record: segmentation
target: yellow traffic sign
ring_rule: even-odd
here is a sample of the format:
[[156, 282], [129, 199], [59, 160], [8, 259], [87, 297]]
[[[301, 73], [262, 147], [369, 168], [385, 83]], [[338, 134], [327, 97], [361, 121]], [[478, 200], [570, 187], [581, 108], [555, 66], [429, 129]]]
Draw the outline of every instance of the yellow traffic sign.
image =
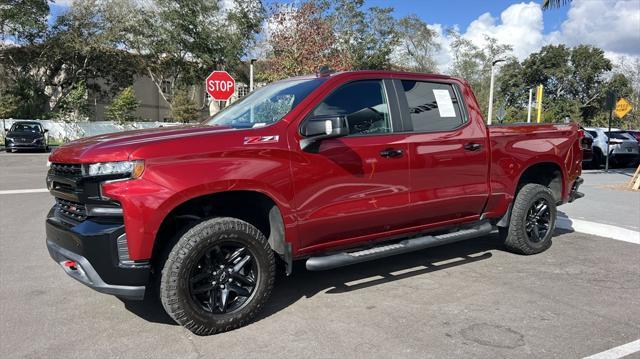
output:
[[624, 117], [625, 115], [631, 111], [632, 107], [632, 106], [625, 98], [621, 98], [617, 101], [616, 106], [614, 112], [617, 117], [620, 118]]

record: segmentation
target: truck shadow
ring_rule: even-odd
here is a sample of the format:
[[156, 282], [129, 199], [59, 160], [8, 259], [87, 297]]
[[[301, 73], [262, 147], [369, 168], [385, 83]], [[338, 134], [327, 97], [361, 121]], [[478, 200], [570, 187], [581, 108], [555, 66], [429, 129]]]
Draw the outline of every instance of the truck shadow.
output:
[[[465, 241], [368, 262], [358, 264], [332, 270], [318, 272], [306, 271], [304, 260], [294, 263], [293, 273], [289, 278], [284, 274], [284, 270], [279, 270], [273, 293], [269, 301], [254, 321], [262, 320], [286, 308], [303, 298], [310, 298], [318, 294], [329, 295], [354, 291], [434, 272], [489, 259], [493, 256], [489, 251], [503, 248], [496, 233], [485, 237]], [[122, 300], [126, 309], [139, 317], [148, 321], [156, 323], [176, 325], [174, 321], [165, 313], [158, 298], [150, 293], [143, 301], [134, 301]]]
[[503, 248], [496, 233], [485, 237], [451, 244], [349, 266], [332, 270], [318, 272], [306, 271], [304, 260], [294, 263], [293, 276], [287, 277], [282, 271], [277, 279], [271, 299], [254, 321], [259, 321], [272, 315], [293, 304], [303, 298], [310, 298], [318, 294], [329, 295], [350, 292], [409, 278], [476, 262], [488, 259], [493, 255], [488, 251]]

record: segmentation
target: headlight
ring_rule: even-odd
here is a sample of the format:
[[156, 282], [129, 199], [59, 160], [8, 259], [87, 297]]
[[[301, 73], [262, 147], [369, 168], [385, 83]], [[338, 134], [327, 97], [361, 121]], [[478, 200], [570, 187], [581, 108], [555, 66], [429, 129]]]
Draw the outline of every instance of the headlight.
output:
[[100, 176], [119, 175], [123, 177], [138, 178], [141, 176], [144, 170], [144, 162], [139, 160], [137, 161], [132, 161], [110, 162], [89, 164], [86, 168], [86, 175], [93, 177], [94, 176]]
[[7, 137], [5, 138], [6, 142], [13, 142], [13, 138]]

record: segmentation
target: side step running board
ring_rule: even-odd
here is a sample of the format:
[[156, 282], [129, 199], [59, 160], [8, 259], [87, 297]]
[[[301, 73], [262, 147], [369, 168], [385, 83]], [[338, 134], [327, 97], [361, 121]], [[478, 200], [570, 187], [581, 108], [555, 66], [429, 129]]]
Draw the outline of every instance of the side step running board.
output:
[[486, 235], [492, 231], [492, 225], [488, 222], [484, 222], [470, 228], [435, 236], [428, 235], [416, 238], [406, 239], [396, 243], [377, 246], [369, 249], [352, 252], [343, 252], [325, 256], [311, 257], [307, 259], [306, 264], [307, 270], [314, 271], [326, 270], [349, 265], [414, 251], [446, 244]]

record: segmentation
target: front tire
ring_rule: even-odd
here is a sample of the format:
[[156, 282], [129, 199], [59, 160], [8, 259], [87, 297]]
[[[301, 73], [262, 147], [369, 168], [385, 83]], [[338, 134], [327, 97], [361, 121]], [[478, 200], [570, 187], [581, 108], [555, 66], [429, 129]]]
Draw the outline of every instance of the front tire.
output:
[[514, 202], [511, 214], [510, 223], [508, 228], [500, 228], [500, 234], [506, 247], [511, 251], [520, 254], [528, 255], [540, 253], [548, 249], [552, 243], [551, 239], [556, 226], [556, 206], [554, 196], [550, 189], [542, 185], [536, 184], [526, 184], [518, 193]]
[[275, 258], [266, 238], [261, 232], [249, 223], [233, 218], [214, 218], [199, 223], [184, 234], [171, 251], [162, 271], [160, 286], [160, 295], [163, 306], [170, 317], [183, 326], [198, 335], [208, 335], [235, 329], [248, 323], [265, 304], [271, 293], [275, 277]]

